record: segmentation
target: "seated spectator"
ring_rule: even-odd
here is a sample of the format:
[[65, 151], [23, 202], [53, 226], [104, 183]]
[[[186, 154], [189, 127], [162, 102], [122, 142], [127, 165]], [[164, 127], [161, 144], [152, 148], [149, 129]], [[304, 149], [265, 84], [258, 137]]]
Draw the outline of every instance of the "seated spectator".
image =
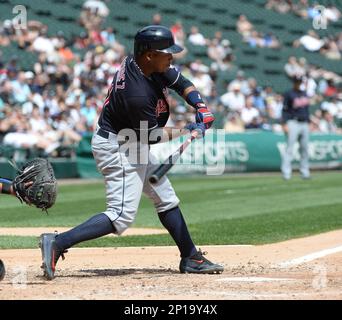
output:
[[261, 47], [264, 47], [276, 49], [280, 47], [280, 43], [276, 36], [271, 32], [267, 32], [263, 37], [261, 40]]
[[206, 46], [209, 42], [199, 31], [198, 27], [196, 26], [192, 26], [188, 37], [188, 41], [194, 45], [201, 46]]
[[334, 118], [332, 114], [327, 110], [322, 110], [321, 113], [322, 114], [321, 118], [319, 122], [319, 131], [323, 133], [329, 134], [330, 133], [335, 133], [341, 134], [342, 132], [342, 130], [337, 127], [334, 121]]
[[266, 9], [272, 9], [278, 12], [283, 14], [288, 13], [291, 9], [291, 1], [277, 0], [267, 0], [266, 5], [265, 4]]
[[192, 81], [195, 86], [201, 93], [206, 100], [210, 95], [214, 84], [213, 81], [208, 73], [209, 72], [209, 68], [203, 65], [199, 65], [198, 68], [194, 69], [193, 68], [193, 72]]
[[240, 91], [241, 89], [242, 94], [247, 95], [251, 93], [253, 89], [250, 88], [249, 82], [250, 81], [246, 80], [244, 71], [240, 70], [238, 70], [236, 74], [236, 79], [235, 79], [232, 81], [230, 83], [228, 87], [228, 91], [233, 91], [233, 88], [237, 83], [240, 87]]
[[184, 43], [186, 36], [183, 26], [182, 22], [179, 20], [178, 20], [171, 26], [170, 30], [172, 33], [175, 40], [175, 43], [183, 47], [184, 47]]
[[248, 96], [246, 99], [246, 104], [244, 108], [242, 109], [241, 114], [241, 120], [242, 120], [244, 124], [246, 129], [253, 123], [255, 118], [258, 119], [260, 115], [260, 113], [258, 109], [253, 106], [253, 96]]
[[336, 7], [331, 4], [327, 4], [324, 11], [324, 15], [328, 22], [336, 22], [340, 19], [342, 15], [340, 10]]
[[309, 30], [307, 34], [298, 39], [293, 42], [293, 46], [296, 47], [298, 47], [302, 45], [305, 49], [311, 52], [316, 52], [320, 50], [323, 46], [324, 45], [324, 41], [320, 39], [318, 35], [312, 30]]
[[229, 91], [220, 97], [220, 101], [225, 107], [227, 110], [232, 111], [241, 112], [242, 110], [245, 106], [245, 97], [241, 92], [241, 85], [237, 83], [236, 83], [231, 87], [231, 91]]
[[240, 15], [237, 21], [236, 26], [237, 32], [241, 34], [244, 38], [245, 37], [249, 36], [254, 29], [254, 26], [249, 21], [245, 15]]
[[252, 100], [252, 105], [258, 110], [261, 115], [265, 115], [266, 113], [266, 104], [263, 96], [263, 92], [261, 87], [257, 87], [253, 92], [251, 96]]
[[328, 39], [322, 48], [321, 47], [320, 53], [324, 55], [327, 58], [333, 60], [340, 60], [342, 56], [337, 44], [333, 38], [329, 38], [331, 39]]
[[228, 133], [241, 133], [245, 131], [245, 127], [243, 122], [240, 117], [238, 113], [234, 112], [232, 112], [228, 114], [227, 120], [224, 126], [224, 130]]
[[161, 25], [162, 23], [162, 15], [159, 13], [155, 13], [154, 15], [153, 13], [152, 20], [152, 25]]
[[24, 72], [19, 72], [17, 78], [18, 79], [15, 79], [11, 80], [11, 84], [13, 96], [14, 98], [14, 102], [22, 105], [30, 99], [31, 99], [31, 91], [27, 83], [27, 80]]
[[223, 59], [222, 61], [217, 61], [212, 63], [210, 67], [211, 70], [215, 72], [220, 71], [228, 71], [232, 70], [234, 66], [233, 61], [235, 57], [231, 54], [227, 54]]
[[250, 47], [254, 48], [258, 47], [262, 47], [262, 39], [260, 35], [256, 30], [252, 30], [248, 35], [244, 35], [244, 41], [248, 43]]
[[323, 94], [327, 97], [331, 97], [337, 95], [337, 88], [335, 84], [333, 78], [332, 80], [331, 78], [327, 80], [327, 86]]
[[207, 51], [209, 58], [217, 62], [222, 62], [225, 57], [233, 51], [229, 48], [230, 41], [225, 39], [221, 42], [220, 43], [219, 40], [215, 38], [210, 41], [209, 42], [208, 51]]
[[266, 98], [267, 112], [267, 116], [271, 119], [277, 122], [279, 122], [281, 121], [283, 105], [283, 96], [279, 94], [272, 95], [267, 93]]
[[342, 110], [340, 110], [340, 106], [337, 99], [337, 96], [329, 96], [331, 97], [326, 97], [322, 102], [320, 108], [322, 111], [326, 111], [334, 117], [336, 116], [339, 117]]
[[293, 56], [291, 56], [288, 58], [288, 62], [285, 64], [284, 69], [286, 73], [289, 78], [293, 78], [295, 76], [303, 76], [305, 73], [305, 69], [301, 67], [297, 61], [297, 58]]
[[94, 100], [93, 96], [88, 96], [86, 99], [85, 104], [81, 109], [81, 114], [86, 120], [86, 126], [88, 131], [92, 131], [93, 129], [93, 124], [96, 118], [97, 114], [96, 109], [97, 109]]

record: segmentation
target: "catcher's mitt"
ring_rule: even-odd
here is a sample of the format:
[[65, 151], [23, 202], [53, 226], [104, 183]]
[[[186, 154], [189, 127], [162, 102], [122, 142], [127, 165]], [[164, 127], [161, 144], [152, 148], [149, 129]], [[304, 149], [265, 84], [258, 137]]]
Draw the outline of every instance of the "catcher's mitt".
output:
[[54, 205], [57, 195], [57, 183], [52, 166], [47, 159], [37, 158], [26, 163], [18, 172], [13, 182], [13, 189], [17, 197], [21, 202], [25, 202], [29, 205], [33, 205], [45, 211]]

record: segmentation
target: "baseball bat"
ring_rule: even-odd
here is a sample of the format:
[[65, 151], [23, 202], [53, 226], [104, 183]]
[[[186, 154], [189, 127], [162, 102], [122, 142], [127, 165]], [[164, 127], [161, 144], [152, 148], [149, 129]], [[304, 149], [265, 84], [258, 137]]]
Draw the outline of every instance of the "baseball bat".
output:
[[199, 132], [199, 131], [195, 130], [187, 140], [174, 152], [161, 164], [160, 164], [156, 170], [152, 172], [151, 176], [149, 178], [149, 183], [154, 184], [158, 183], [161, 178], [171, 169], [178, 159], [191, 142], [198, 136]]

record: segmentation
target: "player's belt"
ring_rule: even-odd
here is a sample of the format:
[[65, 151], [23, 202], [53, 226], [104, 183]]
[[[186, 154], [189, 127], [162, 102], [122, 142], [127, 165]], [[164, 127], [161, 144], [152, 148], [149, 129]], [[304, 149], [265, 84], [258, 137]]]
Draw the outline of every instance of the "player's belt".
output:
[[104, 130], [101, 128], [100, 127], [97, 131], [97, 135], [101, 136], [103, 138], [108, 139], [109, 137], [109, 132]]

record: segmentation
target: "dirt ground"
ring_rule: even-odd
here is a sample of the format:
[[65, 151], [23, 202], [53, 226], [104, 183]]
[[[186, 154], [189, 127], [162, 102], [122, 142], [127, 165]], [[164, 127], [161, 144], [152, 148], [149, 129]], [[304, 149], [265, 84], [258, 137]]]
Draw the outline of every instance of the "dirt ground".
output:
[[180, 274], [178, 270], [179, 256], [177, 247], [82, 248], [72, 248], [66, 255], [66, 259], [58, 261], [56, 277], [53, 281], [47, 281], [42, 277], [40, 249], [14, 250], [0, 250], [0, 257], [6, 265], [6, 276], [0, 283], [0, 300], [25, 299], [67, 299], [160, 300], [229, 300], [242, 299], [246, 300], [265, 299], [342, 299], [342, 229], [315, 236], [266, 245], [256, 246], [201, 246], [201, 250], [208, 251], [207, 258], [224, 265], [225, 271], [218, 275], [206, 275]]

